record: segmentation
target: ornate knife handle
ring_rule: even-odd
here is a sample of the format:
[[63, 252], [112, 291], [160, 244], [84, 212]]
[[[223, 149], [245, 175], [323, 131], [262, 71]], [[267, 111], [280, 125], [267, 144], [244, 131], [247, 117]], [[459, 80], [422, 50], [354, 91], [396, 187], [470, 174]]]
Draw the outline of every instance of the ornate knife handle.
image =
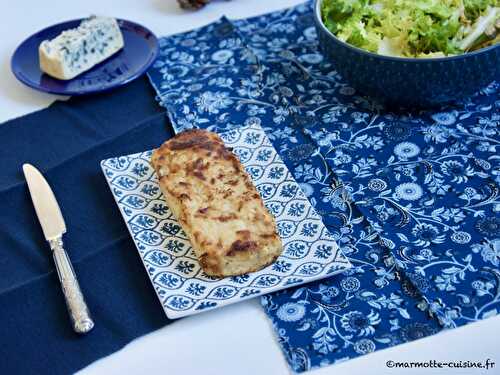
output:
[[74, 331], [81, 334], [89, 332], [94, 327], [94, 323], [91, 317], [82, 293], [71, 263], [65, 250], [64, 250], [62, 238], [60, 237], [49, 241], [58, 275], [65, 298], [67, 307], [72, 323]]

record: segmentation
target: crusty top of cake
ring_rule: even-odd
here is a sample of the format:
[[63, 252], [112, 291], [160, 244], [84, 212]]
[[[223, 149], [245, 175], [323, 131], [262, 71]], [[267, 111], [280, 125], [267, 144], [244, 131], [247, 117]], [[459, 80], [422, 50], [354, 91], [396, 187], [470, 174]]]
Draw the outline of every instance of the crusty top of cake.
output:
[[191, 228], [194, 240], [198, 242], [207, 254], [202, 254], [201, 261], [204, 255], [235, 256], [247, 252], [257, 252], [269, 246], [281, 246], [274, 219], [265, 206], [258, 192], [237, 157], [227, 148], [217, 134], [208, 131], [196, 129], [183, 132], [163, 144], [152, 156], [152, 163], [158, 175], [163, 190], [178, 200], [183, 207], [178, 212], [178, 218], [182, 225]]

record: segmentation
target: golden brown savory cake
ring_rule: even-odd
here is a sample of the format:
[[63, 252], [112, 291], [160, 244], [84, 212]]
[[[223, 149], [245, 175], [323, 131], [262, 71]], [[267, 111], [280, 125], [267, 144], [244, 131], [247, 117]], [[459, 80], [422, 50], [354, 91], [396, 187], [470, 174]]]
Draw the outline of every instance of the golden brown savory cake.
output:
[[189, 130], [179, 134], [165, 143], [153, 153], [151, 161], [158, 176], [159, 183], [168, 205], [187, 235], [203, 269], [208, 275], [221, 277], [238, 275], [259, 270], [275, 261], [282, 251], [282, 245], [273, 216], [269, 213], [253, 183], [236, 156], [226, 148], [218, 134], [203, 130]]

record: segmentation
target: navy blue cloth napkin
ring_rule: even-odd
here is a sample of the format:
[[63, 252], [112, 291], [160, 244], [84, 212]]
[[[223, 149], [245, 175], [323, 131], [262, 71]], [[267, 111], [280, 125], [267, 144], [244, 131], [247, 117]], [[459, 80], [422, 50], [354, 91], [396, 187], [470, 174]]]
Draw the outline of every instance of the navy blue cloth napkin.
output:
[[[0, 125], [0, 199], [2, 206], [0, 217], [0, 355], [3, 374], [66, 374], [74, 372], [94, 361], [117, 350], [135, 338], [170, 323], [164, 315], [132, 241], [129, 236], [99, 167], [100, 160], [113, 156], [141, 151], [155, 147], [171, 136], [170, 127], [162, 110], [156, 103], [152, 89], [145, 78], [109, 94], [71, 99], [67, 102], [56, 102], [45, 109]], [[26, 162], [32, 163], [42, 171], [53, 189], [62, 209], [68, 229], [65, 242], [89, 306], [96, 322], [95, 330], [84, 336], [78, 336], [72, 331], [49, 250], [36, 217], [20, 167]]]

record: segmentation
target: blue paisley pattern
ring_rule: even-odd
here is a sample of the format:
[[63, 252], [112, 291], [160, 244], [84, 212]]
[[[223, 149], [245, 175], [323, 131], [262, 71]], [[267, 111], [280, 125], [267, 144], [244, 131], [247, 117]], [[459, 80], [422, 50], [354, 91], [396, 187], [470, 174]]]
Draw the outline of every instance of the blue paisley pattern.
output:
[[262, 297], [262, 304], [271, 320], [290, 366], [298, 372], [341, 361], [496, 315], [500, 310], [500, 159], [498, 155], [500, 115], [499, 84], [495, 82], [464, 102], [432, 111], [392, 112], [359, 95], [336, 72], [319, 52], [311, 11], [311, 2], [293, 8], [231, 23], [226, 18], [199, 30], [161, 39], [162, 55], [148, 74], [162, 104], [166, 107], [175, 130], [200, 127], [219, 132], [250, 124], [262, 126], [306, 195], [354, 267], [342, 275]]

